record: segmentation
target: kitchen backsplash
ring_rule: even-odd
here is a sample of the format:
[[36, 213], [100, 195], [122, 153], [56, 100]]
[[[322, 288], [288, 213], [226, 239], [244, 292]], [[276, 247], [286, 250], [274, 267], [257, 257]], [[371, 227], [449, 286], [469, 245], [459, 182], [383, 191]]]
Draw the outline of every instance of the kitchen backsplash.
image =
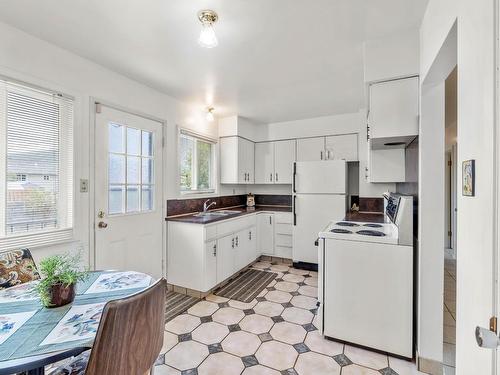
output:
[[[203, 203], [209, 198], [194, 198], [192, 199], [175, 199], [167, 200], [167, 216], [174, 216], [203, 211]], [[254, 196], [256, 205], [265, 205], [288, 206], [292, 205], [292, 195], [270, 195], [258, 194]], [[217, 209], [231, 207], [246, 205], [246, 195], [241, 195], [222, 196], [218, 197], [210, 198], [210, 202], [216, 202], [216, 206], [211, 208]]]
[[359, 200], [359, 208], [360, 212], [378, 212], [382, 213], [384, 209], [384, 199], [382, 198], [374, 198], [360, 197]]

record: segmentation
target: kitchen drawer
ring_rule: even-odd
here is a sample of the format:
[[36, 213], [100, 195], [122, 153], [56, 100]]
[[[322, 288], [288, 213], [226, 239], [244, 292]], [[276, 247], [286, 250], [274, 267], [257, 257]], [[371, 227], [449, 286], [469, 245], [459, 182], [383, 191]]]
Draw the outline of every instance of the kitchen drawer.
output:
[[292, 235], [292, 225], [290, 224], [276, 223], [275, 226], [275, 233], [277, 234]]
[[292, 247], [292, 236], [290, 235], [275, 234], [275, 242], [276, 246], [281, 246]]
[[280, 246], [275, 246], [275, 252], [274, 256], [283, 258], [292, 259], [292, 247]]
[[292, 217], [293, 219], [292, 213], [275, 213], [275, 223], [278, 224], [292, 224]]
[[256, 216], [252, 214], [247, 216], [233, 220], [228, 220], [227, 222], [223, 222], [217, 225], [217, 234], [219, 237], [228, 234], [234, 233], [252, 226], [256, 226]]
[[217, 225], [214, 225], [210, 226], [206, 226], [205, 229], [205, 241], [209, 241], [215, 239], [217, 236]]

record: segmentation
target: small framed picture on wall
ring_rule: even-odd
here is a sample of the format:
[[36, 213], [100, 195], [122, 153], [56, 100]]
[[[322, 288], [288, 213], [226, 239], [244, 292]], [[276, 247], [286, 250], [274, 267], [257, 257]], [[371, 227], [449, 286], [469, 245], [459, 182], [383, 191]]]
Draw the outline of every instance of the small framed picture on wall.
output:
[[462, 181], [463, 179], [462, 188], [462, 196], [475, 196], [475, 160], [472, 159], [470, 160], [463, 161], [462, 166]]

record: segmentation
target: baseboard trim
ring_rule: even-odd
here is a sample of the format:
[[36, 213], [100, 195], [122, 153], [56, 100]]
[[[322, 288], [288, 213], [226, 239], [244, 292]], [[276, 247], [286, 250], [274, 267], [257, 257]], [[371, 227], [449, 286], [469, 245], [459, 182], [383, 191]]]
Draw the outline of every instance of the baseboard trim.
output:
[[441, 362], [434, 360], [421, 357], [417, 351], [417, 366], [418, 370], [424, 373], [432, 375], [443, 375], [443, 366], [442, 362]]

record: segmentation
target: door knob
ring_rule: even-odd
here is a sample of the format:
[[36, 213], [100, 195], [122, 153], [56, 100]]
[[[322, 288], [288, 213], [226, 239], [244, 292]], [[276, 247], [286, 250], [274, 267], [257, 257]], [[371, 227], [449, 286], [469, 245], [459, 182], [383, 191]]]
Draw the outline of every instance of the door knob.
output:
[[108, 224], [102, 221], [101, 220], [98, 224], [98, 227], [102, 229], [107, 228]]

